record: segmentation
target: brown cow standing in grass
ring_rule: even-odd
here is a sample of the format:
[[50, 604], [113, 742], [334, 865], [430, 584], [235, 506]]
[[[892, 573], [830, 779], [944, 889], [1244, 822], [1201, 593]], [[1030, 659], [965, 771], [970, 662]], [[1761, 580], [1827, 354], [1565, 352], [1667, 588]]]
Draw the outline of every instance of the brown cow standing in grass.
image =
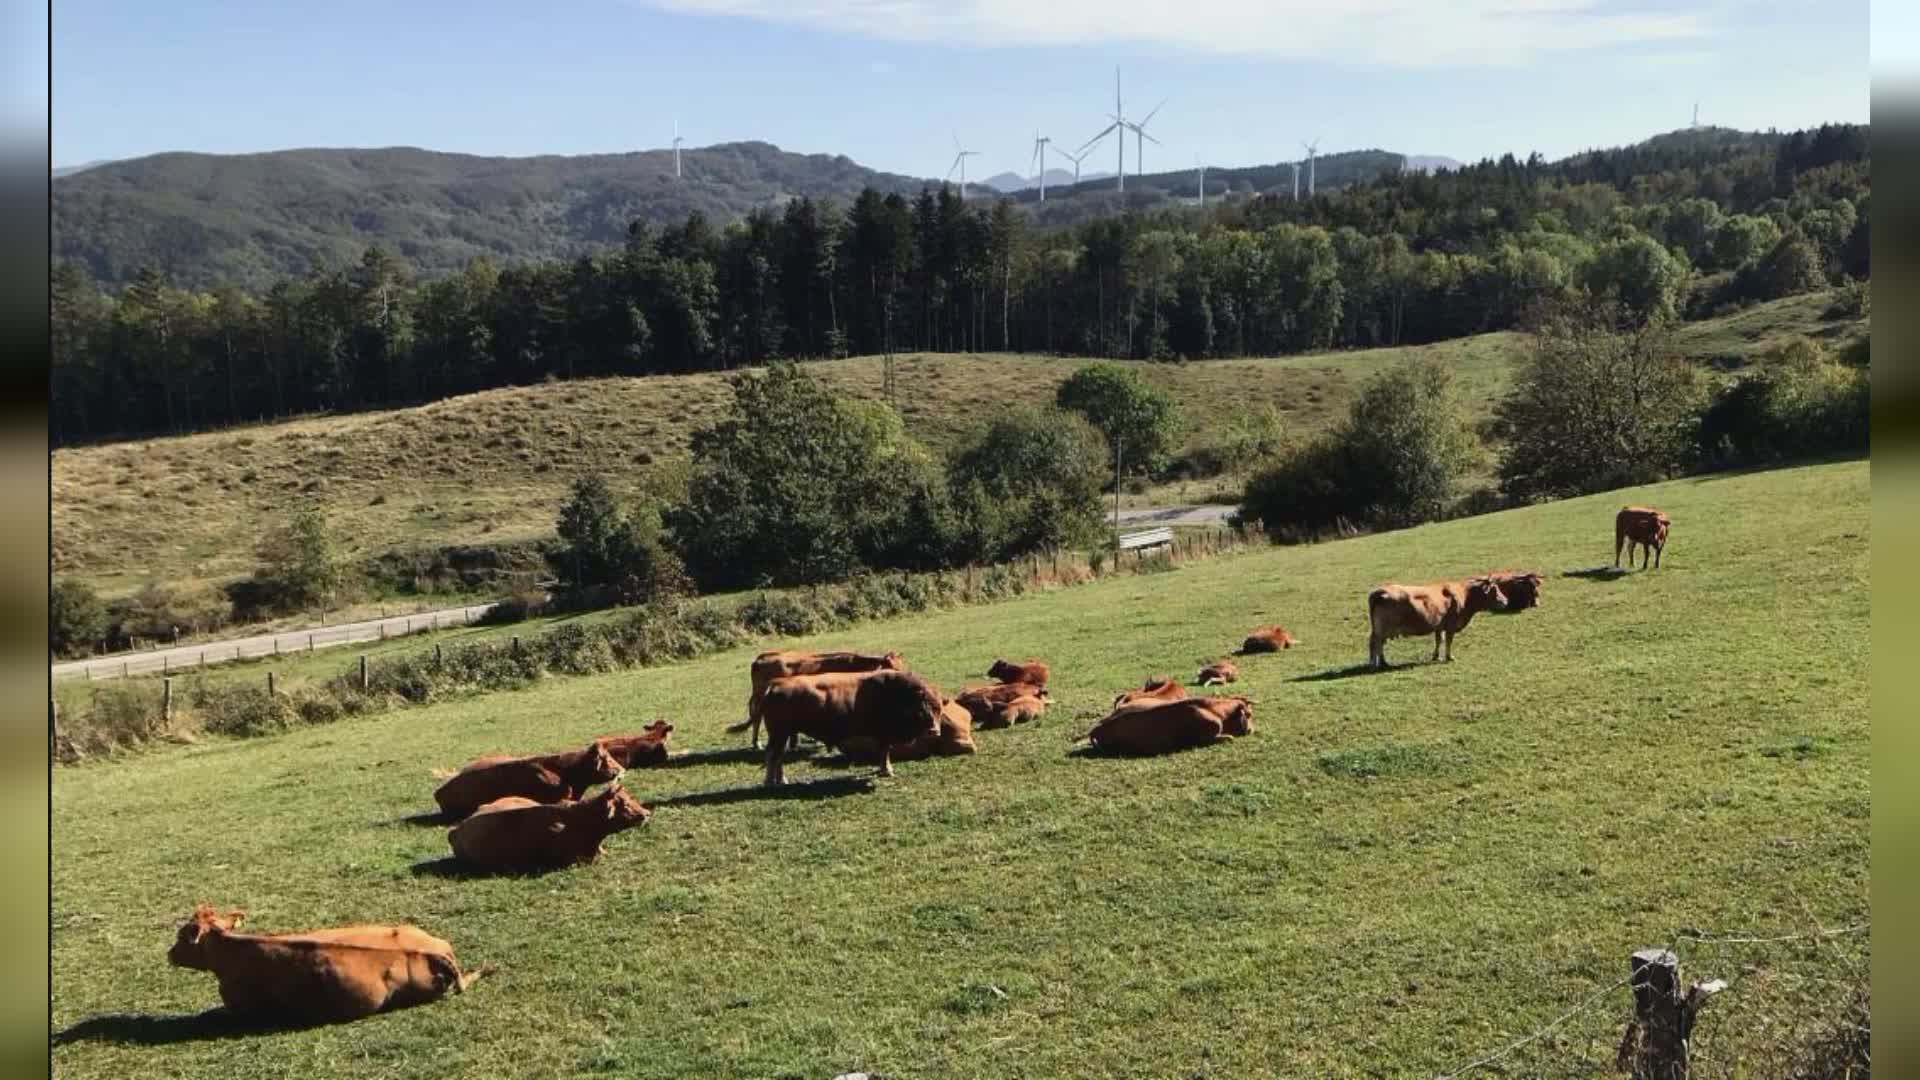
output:
[[1050, 667], [1045, 663], [1033, 657], [1021, 663], [1016, 663], [1003, 659], [996, 659], [988, 669], [986, 676], [1004, 684], [1024, 683], [1040, 688], [1046, 688], [1050, 675]]
[[751, 747], [758, 749], [764, 697], [773, 680], [795, 676], [840, 673], [855, 673], [885, 670], [905, 671], [906, 665], [898, 651], [890, 651], [880, 656], [850, 652], [814, 652], [786, 650], [765, 652], [756, 657], [750, 666], [751, 694], [748, 707], [748, 719], [725, 729], [729, 734], [751, 729]]
[[1157, 754], [1214, 743], [1252, 732], [1252, 704], [1244, 697], [1189, 697], [1177, 700], [1122, 707], [1109, 714], [1085, 738], [1097, 749], [1134, 754]]
[[[969, 712], [952, 699], [943, 704], [939, 734], [935, 736], [922, 735], [908, 743], [896, 746], [890, 752], [891, 760], [916, 760], [930, 756], [950, 756], [971, 755], [978, 751], [972, 736], [973, 718]], [[841, 744], [841, 750], [853, 760], [868, 763], [879, 763], [880, 747], [877, 740], [869, 736], [856, 735], [848, 738]]]
[[256, 1020], [319, 1021], [348, 1020], [436, 999], [449, 991], [464, 992], [482, 973], [463, 974], [448, 943], [413, 926], [357, 926], [274, 935], [236, 934], [243, 913], [219, 917], [211, 906], [201, 904], [181, 928], [167, 956], [172, 965], [214, 972], [223, 1004], [234, 1013]]
[[605, 837], [646, 821], [652, 812], [617, 782], [593, 798], [547, 804], [513, 796], [489, 802], [448, 832], [448, 841], [455, 856], [469, 863], [494, 869], [552, 867], [593, 862], [604, 850]]
[[806, 675], [777, 679], [768, 686], [760, 711], [768, 732], [765, 785], [774, 787], [783, 783], [783, 760], [791, 737], [798, 732], [838, 748], [854, 737], [871, 738], [877, 747], [881, 776], [892, 776], [891, 753], [893, 748], [922, 738], [939, 739], [945, 701], [929, 682], [906, 671], [885, 670], [873, 672]]
[[662, 764], [669, 758], [667, 740], [674, 727], [664, 720], [657, 720], [635, 735], [609, 735], [599, 737], [596, 741], [604, 744], [608, 752], [623, 769]]
[[583, 750], [544, 755], [516, 756], [496, 755], [477, 759], [449, 777], [433, 794], [444, 815], [460, 819], [488, 802], [513, 795], [541, 803], [554, 803], [574, 798], [597, 784], [614, 779], [622, 770], [621, 764], [602, 741], [597, 740]]
[[1153, 676], [1146, 680], [1142, 688], [1124, 691], [1113, 700], [1112, 710], [1131, 705], [1150, 705], [1187, 697], [1187, 692], [1181, 684], [1167, 676]]
[[984, 729], [1002, 728], [1032, 720], [1043, 714], [1051, 698], [1050, 693], [1042, 687], [1020, 682], [1009, 682], [965, 689], [953, 700], [971, 714], [975, 726]]
[[1669, 516], [1655, 509], [1643, 507], [1623, 507], [1616, 516], [1616, 542], [1615, 567], [1621, 566], [1621, 550], [1625, 547], [1627, 566], [1631, 568], [1635, 543], [1642, 547], [1642, 570], [1647, 569], [1647, 561], [1650, 556], [1654, 566], [1658, 568], [1671, 524]]
[[1237, 665], [1226, 659], [1219, 659], [1206, 665], [1201, 668], [1196, 679], [1197, 684], [1203, 687], [1231, 683], [1237, 681], [1238, 675]]
[[1445, 582], [1419, 586], [1384, 584], [1368, 593], [1368, 609], [1371, 632], [1369, 640], [1369, 663], [1376, 668], [1385, 668], [1384, 643], [1393, 637], [1434, 634], [1433, 661], [1441, 660], [1443, 638], [1446, 658], [1450, 663], [1452, 639], [1481, 611], [1503, 611], [1508, 603], [1498, 586], [1490, 578], [1478, 577], [1462, 582]]
[[1259, 627], [1249, 633], [1243, 642], [1241, 653], [1246, 654], [1273, 652], [1291, 648], [1296, 642], [1294, 638], [1284, 627], [1274, 624]]

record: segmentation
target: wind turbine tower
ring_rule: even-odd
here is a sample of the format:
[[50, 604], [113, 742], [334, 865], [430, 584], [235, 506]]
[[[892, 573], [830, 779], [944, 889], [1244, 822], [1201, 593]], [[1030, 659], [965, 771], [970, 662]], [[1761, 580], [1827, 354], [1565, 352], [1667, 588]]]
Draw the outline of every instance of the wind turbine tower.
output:
[[1317, 146], [1320, 139], [1316, 138], [1312, 143], [1302, 143], [1308, 154], [1308, 197], [1312, 199], [1315, 189], [1315, 169], [1317, 154]]
[[1086, 155], [1084, 150], [1077, 155], [1071, 152], [1063, 150], [1058, 147], [1052, 147], [1054, 152], [1072, 162], [1074, 167], [1074, 184], [1077, 185], [1080, 181], [1080, 166]]
[[1034, 143], [1033, 161], [1038, 166], [1039, 200], [1042, 204], [1045, 200], [1046, 188], [1046, 179], [1045, 150], [1051, 141], [1050, 137], [1041, 136], [1036, 132]]
[[1292, 194], [1293, 200], [1297, 202], [1299, 198], [1299, 183], [1300, 167], [1298, 162], [1291, 163], [1292, 171]]
[[1124, 193], [1124, 136], [1130, 124], [1125, 120], [1121, 102], [1120, 73], [1116, 66], [1116, 102], [1115, 111], [1111, 114], [1112, 122], [1098, 134], [1090, 139], [1079, 148], [1083, 154], [1108, 134], [1115, 133], [1117, 137], [1117, 158], [1116, 175], [1119, 192]]
[[1143, 176], [1144, 149], [1141, 141], [1153, 141], [1157, 145], [1161, 145], [1158, 140], [1146, 134], [1145, 127], [1159, 110], [1167, 102], [1164, 98], [1145, 118], [1137, 123], [1123, 121], [1126, 127], [1136, 133], [1136, 178]]
[[1692, 122], [1691, 127], [1696, 130], [1699, 126], [1699, 105], [1697, 101], [1693, 106]]
[[1205, 202], [1205, 167], [1197, 153], [1195, 158], [1197, 171], [1197, 192], [1199, 205], [1204, 208]]
[[674, 122], [674, 133], [672, 144], [676, 180], [682, 177], [681, 158], [681, 145], [683, 140], [679, 132], [677, 116]]
[[959, 194], [963, 202], [966, 198], [965, 159], [970, 156], [977, 156], [978, 152], [965, 149], [961, 147], [956, 133], [954, 138], [957, 154], [946, 178], [952, 179], [957, 168], [959, 177]]

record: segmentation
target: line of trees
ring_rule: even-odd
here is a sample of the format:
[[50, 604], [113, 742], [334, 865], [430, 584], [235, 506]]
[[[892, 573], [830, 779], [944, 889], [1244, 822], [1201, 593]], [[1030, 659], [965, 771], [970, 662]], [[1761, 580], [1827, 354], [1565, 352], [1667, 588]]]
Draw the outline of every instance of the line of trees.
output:
[[1558, 164], [1509, 158], [1439, 175], [1398, 174], [1305, 201], [1263, 197], [1197, 211], [1131, 213], [1042, 230], [1009, 200], [964, 202], [946, 187], [910, 198], [867, 190], [846, 207], [799, 198], [719, 227], [698, 213], [664, 230], [635, 222], [620, 249], [578, 259], [501, 266], [482, 258], [445, 277], [417, 280], [400, 257], [376, 245], [355, 266], [279, 281], [261, 295], [234, 288], [181, 290], [150, 269], [113, 295], [99, 291], [74, 264], [56, 266], [52, 281], [52, 435], [57, 443], [193, 429], [315, 411], [385, 407], [550, 378], [719, 370], [763, 362], [909, 350], [1006, 350], [1163, 359], [1266, 354], [1429, 341], [1521, 325], [1541, 306], [1583, 294], [1617, 301], [1647, 318], [1796, 293], [1868, 273], [1870, 162], [1866, 128], [1835, 126], [1759, 142], [1645, 147], [1586, 155]]

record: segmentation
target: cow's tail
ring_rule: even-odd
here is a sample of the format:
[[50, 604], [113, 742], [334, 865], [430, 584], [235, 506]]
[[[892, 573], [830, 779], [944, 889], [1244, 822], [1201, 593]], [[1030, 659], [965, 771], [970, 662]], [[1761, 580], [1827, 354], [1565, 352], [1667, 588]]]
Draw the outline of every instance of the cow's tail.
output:
[[736, 734], [747, 730], [756, 723], [752, 717], [725, 728], [725, 732], [731, 734]]

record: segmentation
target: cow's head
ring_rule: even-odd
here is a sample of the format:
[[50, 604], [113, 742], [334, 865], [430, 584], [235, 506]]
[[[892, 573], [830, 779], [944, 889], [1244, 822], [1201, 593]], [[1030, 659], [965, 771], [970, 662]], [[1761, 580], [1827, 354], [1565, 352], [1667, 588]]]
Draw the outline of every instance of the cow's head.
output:
[[1235, 736], [1247, 735], [1253, 730], [1252, 715], [1252, 703], [1245, 697], [1236, 697], [1222, 699], [1221, 719], [1224, 733]]
[[200, 904], [178, 931], [175, 942], [168, 951], [168, 960], [172, 965], [205, 970], [209, 966], [203, 951], [204, 941], [209, 933], [226, 933], [241, 924], [245, 914], [238, 910], [230, 912], [224, 917], [220, 916], [211, 905]]
[[1005, 659], [997, 658], [991, 665], [987, 671], [987, 677], [1003, 682], [1019, 681], [1023, 673], [1022, 669], [1017, 665]]
[[643, 728], [643, 734], [653, 741], [664, 742], [673, 730], [673, 725], [664, 720], [657, 720]]
[[587, 747], [585, 764], [587, 783], [582, 783], [581, 787], [612, 780], [620, 774], [623, 768], [619, 760], [609, 749], [604, 741], [596, 740]]
[[650, 816], [651, 811], [617, 781], [600, 796], [603, 812], [610, 831], [619, 831], [645, 822]]
[[1465, 609], [1469, 614], [1481, 611], [1506, 611], [1509, 605], [1508, 600], [1496, 581], [1490, 577], [1477, 577], [1467, 581], [1465, 586], [1466, 596]]

